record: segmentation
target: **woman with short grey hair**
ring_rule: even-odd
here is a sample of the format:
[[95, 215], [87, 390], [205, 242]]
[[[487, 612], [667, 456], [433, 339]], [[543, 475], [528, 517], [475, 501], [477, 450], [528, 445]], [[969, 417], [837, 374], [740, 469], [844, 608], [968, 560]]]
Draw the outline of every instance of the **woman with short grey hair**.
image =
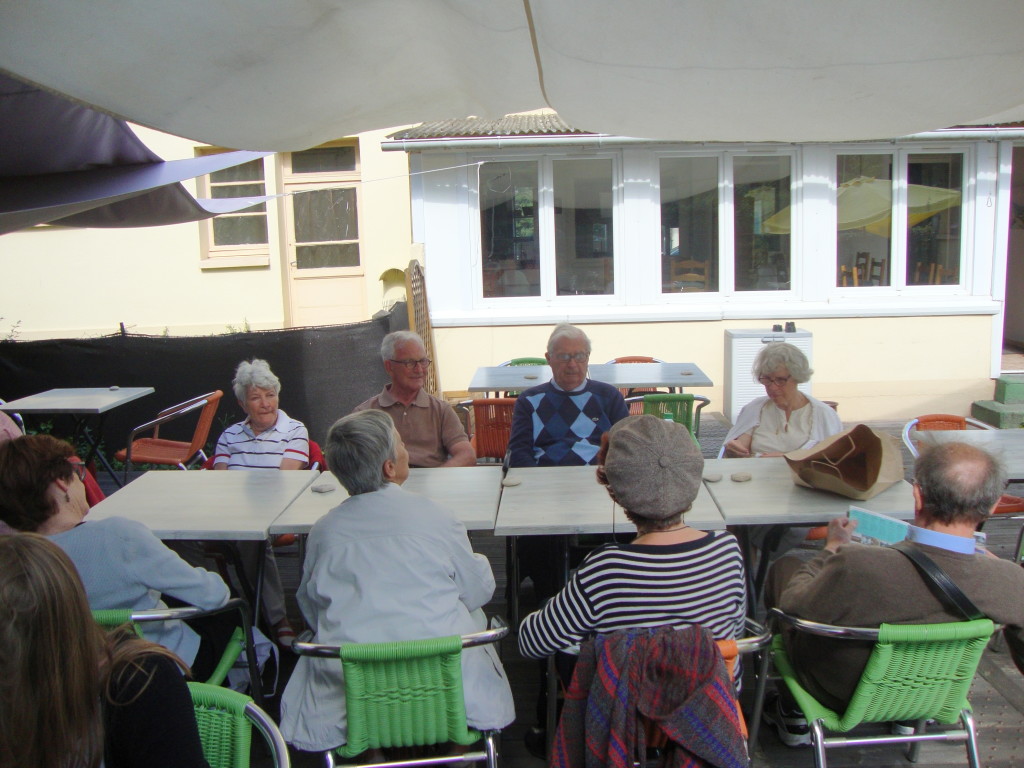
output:
[[800, 349], [788, 343], [778, 342], [769, 344], [762, 348], [753, 364], [754, 378], [765, 387], [766, 395], [750, 402], [740, 411], [732, 428], [726, 436], [724, 450], [727, 457], [779, 456], [790, 451], [809, 448], [823, 439], [841, 431], [843, 426], [835, 410], [825, 403], [799, 391], [798, 384], [808, 382], [813, 372], [805, 355]]
[[272, 372], [268, 363], [261, 359], [254, 359], [250, 361], [243, 361], [237, 366], [234, 378], [232, 382], [232, 388], [236, 398], [240, 403], [244, 403], [251, 387], [256, 387], [268, 390], [276, 394], [280, 393], [281, 386], [279, 378]]
[[[448, 509], [401, 488], [409, 473], [408, 453], [388, 413], [371, 409], [350, 414], [337, 421], [328, 432], [326, 452], [327, 465], [350, 495], [322, 518], [309, 531], [305, 568], [295, 597], [317, 643], [332, 644], [405, 641], [470, 633], [485, 628], [486, 620], [481, 610], [493, 594], [495, 583], [488, 559], [471, 550], [465, 527]], [[347, 741], [345, 697], [341, 665], [335, 660], [301, 656], [282, 696], [281, 729], [287, 741], [303, 751], [329, 750]], [[514, 719], [514, 705], [507, 679], [493, 646], [466, 649], [462, 655], [463, 686], [468, 725], [479, 730], [502, 728]]]

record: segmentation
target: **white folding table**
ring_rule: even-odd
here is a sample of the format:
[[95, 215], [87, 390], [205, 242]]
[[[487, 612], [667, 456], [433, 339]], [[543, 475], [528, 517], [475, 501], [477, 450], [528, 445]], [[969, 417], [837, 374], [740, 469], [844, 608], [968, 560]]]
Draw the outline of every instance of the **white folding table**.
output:
[[[450, 509], [468, 530], [493, 530], [501, 491], [501, 466], [417, 468], [411, 469], [409, 477], [402, 487], [408, 491], [422, 495]], [[325, 472], [296, 498], [270, 525], [269, 532], [273, 535], [285, 533], [308, 534], [314, 523], [348, 497], [348, 493], [330, 472]]]
[[[0, 411], [25, 414], [71, 414], [74, 418], [74, 435], [76, 439], [80, 434], [90, 445], [90, 453], [83, 459], [87, 463], [94, 457], [98, 459], [118, 486], [123, 485], [99, 447], [102, 437], [103, 423], [106, 413], [115, 408], [154, 392], [154, 387], [124, 387], [112, 386], [96, 388], [57, 388], [21, 398], [7, 403], [0, 404]], [[93, 416], [98, 417], [94, 435], [88, 424], [88, 419]]]

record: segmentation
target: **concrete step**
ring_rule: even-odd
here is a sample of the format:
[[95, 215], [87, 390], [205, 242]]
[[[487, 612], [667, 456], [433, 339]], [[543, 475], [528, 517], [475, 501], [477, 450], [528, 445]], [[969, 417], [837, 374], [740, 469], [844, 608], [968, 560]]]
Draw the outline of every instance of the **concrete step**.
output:
[[1018, 404], [1008, 404], [992, 400], [974, 401], [971, 408], [971, 416], [993, 426], [1000, 428], [1020, 428], [1024, 423], [1024, 403]]
[[995, 400], [1000, 403], [1007, 404], [1024, 404], [1024, 374], [1004, 374], [996, 380]]

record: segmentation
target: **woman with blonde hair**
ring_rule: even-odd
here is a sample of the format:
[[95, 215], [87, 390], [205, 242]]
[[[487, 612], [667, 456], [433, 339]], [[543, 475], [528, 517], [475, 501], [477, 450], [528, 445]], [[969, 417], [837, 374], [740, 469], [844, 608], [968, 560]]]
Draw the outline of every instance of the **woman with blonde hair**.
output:
[[102, 763], [107, 768], [209, 768], [202, 751], [191, 699], [182, 674], [188, 667], [169, 650], [135, 636], [126, 627], [106, 635], [93, 619], [80, 579], [68, 555], [41, 535], [24, 533], [0, 537], [0, 710], [0, 764], [8, 768], [94, 768]]

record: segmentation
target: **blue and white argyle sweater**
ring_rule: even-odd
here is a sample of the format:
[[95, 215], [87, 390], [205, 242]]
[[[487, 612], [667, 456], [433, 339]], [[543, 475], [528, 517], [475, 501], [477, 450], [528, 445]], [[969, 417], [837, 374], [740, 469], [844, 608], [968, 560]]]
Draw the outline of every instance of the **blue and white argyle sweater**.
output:
[[593, 464], [600, 447], [601, 436], [615, 423], [628, 415], [628, 409], [619, 390], [606, 383], [589, 380], [581, 390], [569, 392], [558, 389], [550, 382], [526, 390], [520, 394], [515, 405], [509, 442], [510, 466], [564, 466]]

